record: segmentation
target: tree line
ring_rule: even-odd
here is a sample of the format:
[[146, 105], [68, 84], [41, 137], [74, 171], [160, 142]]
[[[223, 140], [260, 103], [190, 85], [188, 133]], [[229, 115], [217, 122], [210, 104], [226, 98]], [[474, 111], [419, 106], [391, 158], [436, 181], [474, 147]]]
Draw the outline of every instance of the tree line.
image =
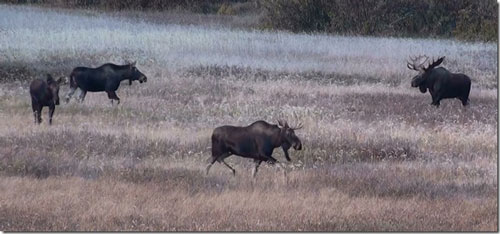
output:
[[498, 36], [498, 5], [495, 0], [358, 0], [354, 1], [342, 0], [167, 0], [23, 0], [0, 0], [4, 3], [27, 4], [38, 4], [57, 7], [78, 8], [92, 8], [115, 11], [119, 10], [167, 11], [178, 10], [204, 14], [241, 15], [252, 14], [260, 18], [259, 23], [256, 27], [260, 29], [283, 30], [294, 32], [313, 32], [352, 35], [379, 36], [454, 38], [465, 40], [497, 41]]

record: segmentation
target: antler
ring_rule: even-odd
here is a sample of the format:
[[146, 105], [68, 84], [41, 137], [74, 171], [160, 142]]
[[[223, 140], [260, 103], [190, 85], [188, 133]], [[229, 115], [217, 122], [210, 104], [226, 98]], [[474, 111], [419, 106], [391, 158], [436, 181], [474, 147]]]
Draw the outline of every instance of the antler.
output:
[[435, 67], [439, 65], [444, 61], [445, 57], [446, 56], [443, 56], [441, 57], [436, 60], [432, 59], [434, 60], [427, 66], [428, 67], [423, 69], [426, 71], [427, 71], [434, 68]]
[[279, 126], [284, 127], [288, 125], [287, 122], [287, 121], [280, 119], [278, 119], [278, 124]]
[[296, 126], [298, 127], [294, 127], [291, 129], [296, 130], [301, 129], [303, 126], [302, 122], [298, 124], [300, 125]]
[[278, 119], [277, 121], [279, 126], [285, 128], [289, 128], [295, 130], [301, 129], [303, 126], [303, 124], [301, 123], [296, 127], [290, 127], [287, 121], [282, 119]]
[[[407, 67], [412, 70], [421, 71], [425, 70], [424, 69], [424, 66], [423, 66], [425, 62], [429, 59], [427, 56], [423, 55], [420, 55], [414, 58], [409, 57], [411, 61], [411, 63], [407, 61]], [[425, 58], [425, 60], [421, 62], [418, 62], [422, 60], [422, 58]]]

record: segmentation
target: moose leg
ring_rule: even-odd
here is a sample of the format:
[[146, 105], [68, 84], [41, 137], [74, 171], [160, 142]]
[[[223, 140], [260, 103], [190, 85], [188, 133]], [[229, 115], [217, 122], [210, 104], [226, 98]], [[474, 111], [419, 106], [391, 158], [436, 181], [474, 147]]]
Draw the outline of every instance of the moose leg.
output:
[[432, 96], [433, 102], [432, 101], [431, 105], [436, 105], [434, 106], [439, 107], [441, 98], [441, 95], [440, 94], [436, 92], [436, 94], [435, 92]]
[[212, 160], [211, 161], [207, 166], [206, 171], [207, 176], [208, 174], [208, 173], [211, 167], [216, 161], [223, 162], [223, 160], [231, 155], [231, 153], [230, 152], [227, 152], [223, 153], [218, 156], [212, 156]]
[[286, 184], [287, 182], [287, 177], [286, 166], [282, 163], [279, 162], [276, 164], [277, 166], [278, 171], [280, 169], [281, 169], [283, 173], [283, 177], [284, 177]]
[[206, 174], [207, 176], [211, 167], [217, 160], [218, 159], [214, 157], [213, 156], [211, 161], [206, 168]]
[[435, 102], [436, 109], [437, 108], [440, 106], [440, 102], [441, 98], [439, 96]]
[[460, 99], [463, 106], [466, 107], [468, 104], [467, 99], [464, 100], [463, 98], [458, 98]]
[[40, 124], [42, 121], [41, 115], [42, 109], [40, 106], [39, 108], [38, 108], [33, 111], [35, 122], [36, 124]]
[[259, 167], [262, 162], [262, 160], [254, 160], [254, 162], [256, 162], [255, 168], [254, 169], [252, 173], [252, 176], [255, 178], [257, 172]]
[[291, 160], [289, 156], [288, 150], [284, 148], [283, 149], [283, 150], [285, 157], [287, 160], [288, 161], [290, 162]]
[[35, 124], [39, 123], [38, 122], [37, 110], [33, 110], [34, 120]]
[[41, 115], [42, 113], [43, 107], [42, 105], [38, 105], [35, 115], [36, 115], [36, 120], [35, 120], [39, 125], [42, 121]]
[[435, 105], [437, 109], [440, 105], [440, 101], [437, 101], [432, 104]]
[[39, 123], [39, 118], [38, 113], [40, 113], [41, 112], [40, 107], [41, 106], [37, 104], [36, 100], [33, 100], [32, 98], [32, 109], [34, 117], [34, 120], [35, 124]]
[[70, 99], [77, 89], [77, 87], [72, 87], [68, 93], [65, 98], [65, 102], [68, 103]]
[[466, 95], [459, 98], [461, 100], [462, 104], [464, 107], [469, 104], [468, 101], [468, 95]]
[[273, 157], [271, 156], [267, 156], [263, 158], [265, 159], [265, 161], [270, 164], [280, 163], [279, 162], [279, 161]]
[[221, 162], [230, 169], [232, 170], [233, 174], [234, 176], [235, 174], [235, 169], [228, 164], [223, 160]]
[[117, 100], [118, 101], [117, 104], [117, 106], [120, 102], [120, 100], [116, 94], [115, 91], [106, 91], [108, 95], [108, 98], [111, 99], [111, 103], [113, 103], [113, 100]]
[[86, 91], [82, 89], [79, 95], [79, 101], [80, 103], [84, 101], [87, 91]]
[[55, 109], [55, 105], [51, 105], [50, 107], [49, 105], [49, 125], [52, 125], [52, 119]]
[[464, 107], [469, 104], [469, 100], [470, 90], [471, 86], [470, 88], [470, 84], [469, 84], [467, 89], [465, 93], [464, 91], [464, 95], [463, 95], [461, 100]]

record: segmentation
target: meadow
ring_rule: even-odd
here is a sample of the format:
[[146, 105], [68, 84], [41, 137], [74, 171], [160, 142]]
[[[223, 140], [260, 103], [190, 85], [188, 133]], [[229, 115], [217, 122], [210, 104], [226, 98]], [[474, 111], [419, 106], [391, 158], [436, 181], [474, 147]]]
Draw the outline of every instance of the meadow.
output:
[[[209, 24], [184, 23], [174, 20], [161, 23], [146, 19], [95, 12], [0, 5], [0, 192], [0, 230], [13, 231], [118, 231], [498, 231], [498, 147], [497, 44], [450, 40], [343, 36], [247, 30], [216, 20]], [[260, 119], [275, 123], [282, 118], [294, 125], [303, 122], [304, 128], [297, 131], [305, 149], [291, 152], [292, 162], [286, 164], [286, 177], [273, 165], [263, 165], [255, 179], [251, 178], [252, 161], [234, 156], [225, 160], [236, 169], [235, 177], [224, 165], [216, 163], [207, 176], [204, 171], [210, 157], [210, 134], [215, 127], [222, 125], [247, 125]], [[28, 88], [30, 80], [50, 73], [55, 77], [67, 77], [75, 66], [95, 67], [108, 62], [122, 64], [137, 60], [138, 67], [148, 78], [148, 83], [123, 83], [117, 93], [121, 100], [120, 106], [112, 105], [105, 93], [88, 93], [83, 104], [74, 100], [56, 107], [53, 126], [49, 126], [46, 108], [39, 126], [34, 124]], [[462, 107], [459, 100], [443, 100], [439, 108], [430, 105], [431, 97], [409, 86], [414, 73], [405, 66], [408, 57], [420, 54], [431, 57], [446, 56], [443, 66], [451, 71], [468, 74], [473, 81], [469, 107]], [[279, 161], [286, 162], [282, 152], [278, 148], [274, 154]], [[66, 83], [60, 90], [61, 99], [69, 89]]]

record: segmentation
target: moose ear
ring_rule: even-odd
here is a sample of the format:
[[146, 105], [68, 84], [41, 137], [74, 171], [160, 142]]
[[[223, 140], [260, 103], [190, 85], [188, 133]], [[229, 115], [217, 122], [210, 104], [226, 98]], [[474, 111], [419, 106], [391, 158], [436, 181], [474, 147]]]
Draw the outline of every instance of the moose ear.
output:
[[136, 65], [136, 61], [132, 62], [130, 65], [133, 67], [137, 66]]
[[54, 81], [53, 77], [49, 74], [46, 74], [46, 79], [47, 83], [50, 83]]
[[57, 81], [58, 84], [63, 84], [61, 83], [65, 82], [65, 78], [64, 77], [60, 77]]

